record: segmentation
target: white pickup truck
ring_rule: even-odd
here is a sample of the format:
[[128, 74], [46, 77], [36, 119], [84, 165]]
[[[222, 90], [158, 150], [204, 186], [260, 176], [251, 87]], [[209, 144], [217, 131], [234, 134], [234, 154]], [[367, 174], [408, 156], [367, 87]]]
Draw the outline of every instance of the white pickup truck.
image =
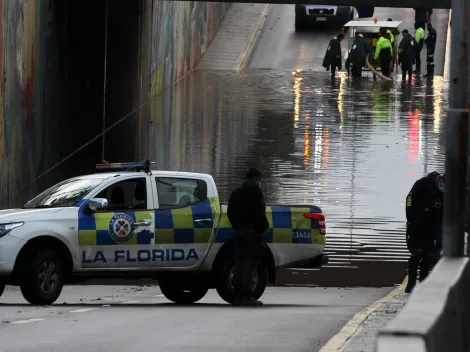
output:
[[[214, 288], [225, 301], [231, 303], [233, 299], [232, 279], [234, 266], [231, 227], [226, 214], [226, 205], [220, 204], [214, 179], [207, 174], [151, 170], [152, 162], [100, 164], [99, 169], [125, 169], [136, 168], [136, 171], [106, 172], [71, 178], [52, 187], [37, 196], [20, 209], [0, 210], [0, 297], [7, 285], [19, 285], [24, 298], [33, 305], [53, 304], [61, 293], [64, 284], [103, 278], [139, 279], [150, 278], [158, 280], [161, 291], [171, 301], [181, 304], [194, 303], [203, 298], [210, 288]], [[302, 265], [311, 268], [323, 266], [329, 260], [323, 253], [325, 242], [325, 219], [320, 208], [312, 205], [278, 206], [268, 204], [266, 211], [271, 226], [265, 237], [269, 250], [260, 260], [253, 274], [253, 298], [260, 298], [268, 283], [275, 283], [276, 269]]]

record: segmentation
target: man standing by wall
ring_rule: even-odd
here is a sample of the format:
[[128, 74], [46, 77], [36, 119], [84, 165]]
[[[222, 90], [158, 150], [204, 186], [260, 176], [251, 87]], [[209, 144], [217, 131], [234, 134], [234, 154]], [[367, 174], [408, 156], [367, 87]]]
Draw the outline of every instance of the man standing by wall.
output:
[[264, 304], [252, 298], [252, 293], [251, 289], [253, 273], [256, 268], [258, 258], [262, 257], [264, 248], [266, 246], [264, 236], [269, 227], [269, 223], [266, 216], [266, 206], [263, 194], [261, 190], [262, 176], [261, 172], [255, 169], [250, 169], [246, 176], [246, 181], [230, 195], [227, 213], [230, 222], [233, 229], [234, 251], [236, 264], [234, 277], [235, 305], [244, 305], [259, 306]]
[[442, 232], [444, 191], [444, 176], [437, 172], [433, 172], [416, 181], [406, 198], [406, 238], [408, 249], [410, 253], [408, 273], [408, 284], [405, 290], [406, 293], [410, 293], [416, 284], [418, 267], [420, 271], [419, 282], [423, 281], [427, 276], [430, 269], [436, 261], [440, 248], [440, 237]]
[[427, 73], [424, 77], [432, 78], [434, 74], [434, 55], [436, 44], [437, 37], [437, 33], [431, 23], [428, 23], [428, 35], [424, 41], [427, 48]]

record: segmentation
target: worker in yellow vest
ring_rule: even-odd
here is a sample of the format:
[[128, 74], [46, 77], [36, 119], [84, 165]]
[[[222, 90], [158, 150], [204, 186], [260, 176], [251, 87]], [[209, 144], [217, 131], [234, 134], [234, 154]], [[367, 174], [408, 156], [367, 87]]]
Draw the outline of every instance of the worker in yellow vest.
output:
[[374, 56], [375, 60], [380, 59], [381, 71], [382, 75], [389, 77], [390, 75], [391, 64], [393, 52], [392, 45], [390, 39], [390, 34], [386, 32], [386, 30], [382, 28], [381, 36], [377, 42], [376, 45], [375, 55]]
[[417, 45], [416, 52], [416, 69], [413, 73], [421, 73], [421, 52], [423, 48], [424, 44], [425, 35], [423, 27], [424, 26], [420, 23], [415, 23], [415, 41]]

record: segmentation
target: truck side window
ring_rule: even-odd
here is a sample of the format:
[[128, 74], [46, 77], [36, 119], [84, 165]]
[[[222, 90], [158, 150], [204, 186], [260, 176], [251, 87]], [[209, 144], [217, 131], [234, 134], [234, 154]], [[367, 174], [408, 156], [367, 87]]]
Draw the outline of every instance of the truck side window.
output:
[[119, 210], [119, 211], [147, 209], [147, 199], [146, 178], [135, 178], [118, 182], [110, 186], [98, 194], [95, 198], [106, 198], [108, 201], [108, 210], [113, 211]]
[[156, 177], [156, 182], [160, 209], [167, 209], [187, 207], [194, 205], [207, 199], [207, 185], [205, 181], [196, 179], [164, 177]]

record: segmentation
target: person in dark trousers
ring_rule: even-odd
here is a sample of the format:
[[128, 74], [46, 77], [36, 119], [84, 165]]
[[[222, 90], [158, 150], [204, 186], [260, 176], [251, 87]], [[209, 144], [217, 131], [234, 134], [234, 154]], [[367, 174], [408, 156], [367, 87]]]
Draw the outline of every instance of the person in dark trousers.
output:
[[407, 246], [410, 253], [410, 257], [408, 263], [408, 282], [405, 292], [410, 293], [416, 284], [418, 267], [420, 271], [419, 282], [423, 281], [427, 276], [431, 267], [434, 265], [437, 259], [435, 254], [441, 250], [436, 247], [436, 240], [440, 246], [439, 238], [442, 231], [444, 191], [444, 180], [445, 176], [437, 172], [433, 172], [416, 181], [406, 198], [406, 216], [407, 220], [406, 229], [406, 234]]
[[362, 78], [362, 69], [366, 63], [366, 58], [368, 54], [372, 52], [372, 47], [364, 37], [362, 34], [357, 34], [352, 46], [345, 64], [348, 74], [351, 67], [352, 78]]
[[400, 43], [398, 49], [398, 61], [401, 66], [402, 72], [402, 80], [406, 83], [406, 77], [408, 73], [408, 80], [411, 81], [412, 77], [413, 65], [415, 61], [416, 54], [415, 53], [416, 48], [416, 44], [414, 39], [407, 29], [402, 30], [403, 37]]
[[432, 78], [434, 75], [434, 56], [437, 38], [437, 33], [431, 23], [428, 23], [428, 35], [424, 41], [425, 44], [427, 49], [427, 72], [425, 76], [425, 77]]
[[341, 46], [340, 42], [344, 39], [344, 35], [345, 34], [341, 33], [331, 39], [328, 46], [327, 50], [325, 54], [322, 66], [327, 70], [331, 70], [331, 76], [333, 77], [335, 76], [336, 68], [341, 71], [342, 65], [342, 53]]
[[417, 46], [416, 55], [415, 62], [416, 60], [416, 69], [414, 72], [419, 74], [420, 72], [421, 74], [421, 52], [423, 48], [424, 44], [424, 40], [425, 36], [424, 32], [423, 25], [422, 23], [415, 23], [415, 41]]
[[231, 193], [228, 204], [227, 215], [233, 229], [234, 252], [236, 264], [235, 266], [234, 281], [235, 298], [234, 305], [263, 305], [263, 303], [252, 298], [252, 293], [251, 289], [253, 273], [256, 268], [258, 259], [264, 255], [264, 249], [266, 245], [264, 237], [265, 232], [269, 229], [269, 223], [266, 216], [266, 206], [261, 188], [262, 176], [261, 172], [255, 169], [250, 169], [246, 176], [246, 181], [239, 187]]
[[375, 60], [380, 59], [381, 71], [382, 75], [389, 77], [390, 73], [392, 58], [393, 51], [392, 46], [390, 40], [390, 35], [382, 28], [381, 35], [376, 44], [376, 48], [374, 58]]

